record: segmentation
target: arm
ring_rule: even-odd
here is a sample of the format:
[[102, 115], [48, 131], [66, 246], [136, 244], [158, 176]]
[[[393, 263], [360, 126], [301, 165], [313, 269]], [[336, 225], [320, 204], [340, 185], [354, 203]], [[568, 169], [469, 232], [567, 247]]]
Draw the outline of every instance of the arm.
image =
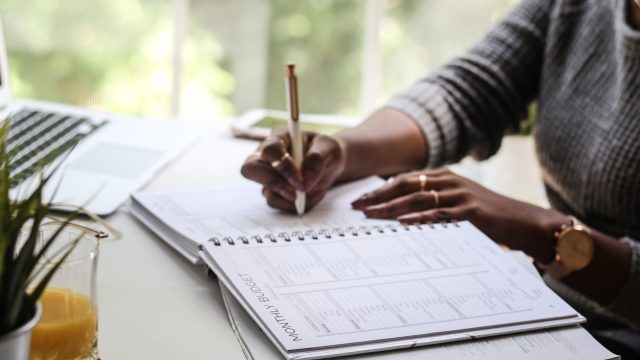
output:
[[624, 284], [628, 281], [631, 269], [631, 248], [628, 244], [598, 231], [591, 230], [595, 243], [595, 249], [594, 256], [590, 264], [582, 270], [573, 272], [561, 279], [565, 284], [578, 291], [584, 295], [603, 305], [611, 304], [620, 292]]
[[496, 152], [505, 133], [518, 130], [520, 121], [526, 116], [528, 106], [537, 94], [548, 21], [553, 5], [553, 0], [524, 0], [499, 25], [494, 28], [470, 51], [391, 99], [386, 107], [374, 113], [358, 128], [336, 135], [346, 154], [346, 166], [339, 180], [349, 180], [373, 174], [388, 175], [427, 166], [434, 167], [459, 160], [470, 152], [478, 158], [486, 158]]
[[290, 141], [287, 129], [276, 129], [245, 162], [241, 169], [242, 175], [263, 185], [262, 194], [270, 206], [287, 211], [294, 211], [295, 190], [304, 190], [307, 194], [307, 209], [314, 207], [334, 183], [352, 180], [375, 174], [386, 175], [423, 167], [427, 153], [424, 138], [417, 124], [402, 113], [391, 109], [380, 109], [367, 118], [364, 122], [355, 128], [344, 131], [332, 137], [308, 132], [304, 134], [305, 156], [301, 170], [297, 168], [289, 154]]
[[403, 113], [394, 109], [384, 108], [373, 113], [358, 127], [340, 133], [335, 136], [344, 151], [345, 157], [345, 168], [338, 181], [346, 181], [360, 178], [375, 174], [384, 176], [417, 169], [424, 167], [427, 156], [427, 147], [422, 133], [418, 125]]
[[486, 159], [498, 150], [504, 133], [518, 131], [520, 122], [526, 115], [529, 103], [536, 98], [539, 86], [547, 29], [554, 6], [554, 0], [523, 0], [514, 10], [466, 54], [450, 63], [391, 99], [387, 105], [404, 113], [419, 124], [424, 134], [429, 150], [428, 167], [435, 167], [454, 162], [469, 154], [479, 159]]
[[619, 239], [595, 230], [591, 229], [595, 244], [594, 258], [588, 266], [582, 270], [573, 272], [562, 278], [558, 279], [549, 274], [544, 275], [549, 286], [568, 300], [580, 307], [615, 319], [626, 324], [637, 331], [640, 327], [640, 308], [637, 304], [640, 300], [640, 243], [628, 238]]
[[[454, 219], [470, 221], [493, 240], [510, 248], [523, 251], [541, 264], [550, 264], [555, 257], [554, 242], [554, 233], [570, 221], [568, 216], [553, 209], [547, 209], [506, 197], [491, 191], [446, 169], [435, 169], [401, 175], [374, 192], [364, 195], [353, 204], [354, 208], [362, 209], [368, 217], [395, 219], [407, 224], [447, 221]], [[567, 295], [562, 287], [567, 286], [579, 294], [578, 301], [589, 299], [598, 303], [608, 313], [640, 329], [640, 308], [636, 305], [640, 297], [640, 245], [632, 241], [623, 241], [592, 229], [591, 233], [595, 243], [594, 256], [588, 266], [553, 282], [560, 285], [559, 291]], [[418, 174], [427, 174], [427, 191], [420, 191]]]
[[256, 153], [247, 159], [241, 170], [243, 175], [264, 185], [263, 194], [271, 206], [291, 211], [291, 199], [295, 189], [306, 191], [309, 207], [313, 207], [335, 182], [355, 179], [372, 174], [387, 175], [425, 166], [433, 167], [455, 161], [470, 153], [479, 158], [488, 157], [498, 149], [503, 134], [508, 130], [515, 130], [526, 112], [527, 106], [537, 93], [548, 20], [554, 0], [523, 0], [510, 15], [497, 26], [475, 47], [465, 56], [452, 62], [431, 76], [417, 83], [407, 91], [393, 98], [386, 107], [372, 114], [362, 125], [333, 137], [311, 134], [305, 136], [306, 152], [302, 168], [298, 169], [287, 155], [290, 141], [286, 132], [277, 131], [262, 143]]

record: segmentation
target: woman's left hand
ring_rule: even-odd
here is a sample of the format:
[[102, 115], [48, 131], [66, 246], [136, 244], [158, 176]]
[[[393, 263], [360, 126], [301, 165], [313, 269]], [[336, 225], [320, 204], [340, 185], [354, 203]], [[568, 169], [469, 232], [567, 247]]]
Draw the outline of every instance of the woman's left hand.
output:
[[368, 218], [396, 219], [406, 224], [464, 220], [468, 220], [495, 241], [512, 249], [522, 250], [541, 263], [551, 263], [555, 253], [553, 249], [553, 232], [569, 221], [566, 216], [554, 210], [543, 208], [500, 195], [470, 180], [456, 174], [445, 168], [402, 174], [390, 181], [378, 190], [365, 194], [352, 203], [353, 207], [363, 211]]

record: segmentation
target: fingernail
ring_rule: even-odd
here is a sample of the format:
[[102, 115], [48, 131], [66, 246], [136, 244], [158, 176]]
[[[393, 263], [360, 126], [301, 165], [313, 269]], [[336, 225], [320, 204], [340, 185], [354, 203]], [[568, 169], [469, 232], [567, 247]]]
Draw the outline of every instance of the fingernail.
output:
[[406, 216], [401, 216], [397, 218], [397, 221], [407, 224], [408, 223], [412, 223], [412, 216], [410, 216], [404, 215]]
[[373, 205], [375, 206], [370, 206], [365, 208], [362, 210], [364, 214], [368, 217], [370, 217], [378, 215], [382, 206], [378, 205]]
[[315, 177], [311, 176], [305, 176], [304, 181], [304, 185], [303, 190], [307, 192], [310, 192], [316, 184], [316, 180]]
[[369, 194], [365, 194], [363, 195], [351, 203], [351, 206], [356, 209], [358, 209], [362, 207], [366, 202], [369, 197]]
[[295, 193], [287, 190], [282, 189], [284, 190], [279, 191], [279, 194], [287, 200], [294, 202], [296, 200], [296, 196]]
[[299, 179], [296, 177], [292, 177], [288, 179], [289, 183], [294, 187], [299, 190], [304, 191], [305, 189], [304, 185], [301, 179]]

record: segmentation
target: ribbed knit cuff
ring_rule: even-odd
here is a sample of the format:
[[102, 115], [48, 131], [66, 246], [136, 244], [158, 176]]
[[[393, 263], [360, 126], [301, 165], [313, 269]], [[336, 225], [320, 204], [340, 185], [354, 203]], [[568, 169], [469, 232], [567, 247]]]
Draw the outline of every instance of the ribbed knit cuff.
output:
[[640, 329], [640, 243], [629, 238], [623, 238], [622, 241], [630, 245], [632, 255], [630, 275], [628, 281], [624, 284], [616, 298], [612, 303], [605, 307], [605, 310], [615, 314], [622, 319], [635, 330]]
[[406, 113], [412, 120], [416, 122], [423, 131], [429, 154], [426, 166], [432, 168], [455, 162], [461, 157], [457, 152], [460, 129], [446, 98], [446, 94], [439, 84], [434, 83], [428, 78], [414, 84], [406, 90], [391, 98], [385, 106]]
[[622, 43], [626, 50], [624, 54], [625, 56], [634, 57], [636, 62], [638, 57], [640, 57], [640, 31], [631, 27], [627, 16], [629, 6], [635, 6], [626, 1], [618, 1], [616, 5], [616, 18], [615, 25], [618, 33], [622, 38]]
[[416, 122], [421, 129], [424, 136], [428, 152], [428, 158], [426, 161], [426, 167], [431, 168], [436, 167], [441, 165], [441, 161], [443, 149], [443, 144], [442, 133], [435, 119], [430, 115], [420, 106], [412, 100], [398, 96], [390, 99], [385, 107], [391, 108], [404, 113], [415, 122]]

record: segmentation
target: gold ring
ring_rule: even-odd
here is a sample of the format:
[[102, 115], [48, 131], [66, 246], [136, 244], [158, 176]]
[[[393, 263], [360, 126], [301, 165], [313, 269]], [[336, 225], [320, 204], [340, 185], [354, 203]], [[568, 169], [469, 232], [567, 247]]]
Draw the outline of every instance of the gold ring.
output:
[[271, 166], [274, 168], [278, 168], [284, 161], [291, 158], [291, 155], [287, 152], [279, 159], [272, 162], [271, 161]]
[[424, 191], [426, 190], [427, 180], [427, 175], [423, 174], [421, 174], [418, 176], [420, 188], [420, 191]]
[[434, 199], [434, 204], [433, 208], [438, 208], [439, 206], [439, 195], [437, 191], [435, 190], [430, 190], [430, 192], [432, 195]]

